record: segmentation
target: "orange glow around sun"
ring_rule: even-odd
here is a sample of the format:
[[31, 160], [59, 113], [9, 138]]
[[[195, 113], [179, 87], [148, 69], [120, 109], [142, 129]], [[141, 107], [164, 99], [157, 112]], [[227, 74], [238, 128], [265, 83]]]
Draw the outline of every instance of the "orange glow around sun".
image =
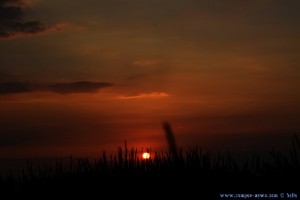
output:
[[149, 159], [150, 157], [150, 153], [146, 152], [145, 151], [142, 155], [142, 158], [145, 159]]

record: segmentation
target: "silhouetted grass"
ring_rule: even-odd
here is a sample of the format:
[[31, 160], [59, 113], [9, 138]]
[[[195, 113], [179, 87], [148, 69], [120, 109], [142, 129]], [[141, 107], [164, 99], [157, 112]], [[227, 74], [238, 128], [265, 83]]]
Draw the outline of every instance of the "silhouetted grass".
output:
[[267, 162], [256, 155], [242, 163], [236, 161], [230, 153], [212, 152], [205, 152], [199, 147], [190, 148], [185, 151], [177, 146], [171, 127], [166, 121], [163, 125], [169, 147], [169, 152], [151, 152], [150, 148], [145, 150], [151, 153], [150, 159], [143, 160], [137, 149], [133, 147], [128, 149], [126, 142], [123, 148], [119, 146], [115, 155], [108, 155], [104, 150], [98, 159], [92, 160], [84, 157], [80, 158], [75, 158], [71, 157], [68, 163], [58, 159], [55, 164], [33, 167], [32, 163], [28, 162], [26, 167], [21, 173], [16, 176], [9, 175], [5, 177], [0, 177], [0, 187], [4, 194], [12, 196], [27, 197], [39, 196], [64, 195], [75, 197], [80, 194], [86, 195], [90, 194], [111, 197], [123, 197], [127, 196], [133, 198], [141, 191], [145, 193], [147, 197], [151, 196], [157, 198], [157, 195], [166, 195], [167, 198], [176, 197], [179, 195], [194, 197], [212, 199], [217, 199], [220, 193], [260, 193], [299, 192], [300, 187], [294, 182], [300, 180], [300, 143], [296, 133], [293, 137], [292, 142], [292, 147], [288, 155], [282, 153], [274, 149], [270, 150], [272, 161]]
[[[273, 162], [266, 162], [258, 156], [254, 156], [243, 163], [238, 163], [229, 153], [223, 154], [219, 152], [214, 153], [202, 151], [199, 147], [191, 148], [185, 152], [179, 147], [176, 157], [171, 156], [169, 152], [151, 152], [152, 157], [148, 160], [141, 159], [137, 149], [133, 148], [128, 149], [126, 142], [124, 147], [118, 147], [116, 155], [108, 155], [104, 150], [99, 158], [93, 160], [86, 158], [76, 158], [70, 157], [68, 164], [58, 159], [54, 165], [34, 167], [28, 162], [27, 167], [17, 176], [0, 177], [0, 187], [3, 192], [15, 195], [29, 195], [41, 193], [50, 195], [55, 193], [64, 194], [69, 194], [99, 192], [102, 194], [106, 193], [112, 196], [125, 192], [143, 190], [144, 187], [169, 194], [177, 194], [178, 191], [182, 194], [190, 194], [195, 193], [201, 196], [210, 195], [216, 195], [221, 192], [278, 192], [282, 191], [289, 192], [299, 192], [299, 186], [293, 184], [293, 180], [300, 181], [300, 145], [298, 137], [295, 134], [292, 143], [292, 147], [289, 157], [274, 149], [270, 151], [270, 155], [273, 159]], [[114, 188], [116, 193], [110, 194], [109, 189]], [[251, 187], [245, 186], [252, 183]]]

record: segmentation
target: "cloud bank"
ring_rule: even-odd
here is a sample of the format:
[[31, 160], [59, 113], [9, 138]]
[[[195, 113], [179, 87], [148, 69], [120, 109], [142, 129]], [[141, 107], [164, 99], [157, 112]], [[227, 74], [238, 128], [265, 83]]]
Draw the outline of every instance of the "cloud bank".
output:
[[111, 83], [101, 82], [96, 82], [83, 81], [79, 82], [63, 83], [62, 83], [51, 85], [49, 88], [50, 91], [57, 93], [65, 94], [72, 93], [90, 93], [97, 92], [99, 89], [112, 86], [112, 84]]
[[30, 34], [35, 34], [39, 33], [44, 32], [53, 28], [53, 26], [47, 25], [43, 22], [39, 20], [27, 20], [26, 18], [25, 5], [24, 1], [20, 0], [0, 0], [0, 38], [8, 38], [16, 35], [25, 34], [25, 35]]
[[78, 81], [80, 82], [59, 83], [49, 85], [45, 86], [37, 84], [33, 84], [28, 82], [0, 82], [0, 95], [8, 94], [23, 93], [29, 92], [40, 91], [50, 92], [62, 94], [79, 93], [93, 93], [103, 88], [112, 86], [113, 84], [112, 83], [102, 82]]

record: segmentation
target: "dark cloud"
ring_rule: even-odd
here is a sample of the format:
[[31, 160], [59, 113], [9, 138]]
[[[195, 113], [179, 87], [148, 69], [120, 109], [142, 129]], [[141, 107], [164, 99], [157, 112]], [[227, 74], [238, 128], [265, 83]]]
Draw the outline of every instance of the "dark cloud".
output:
[[88, 93], [97, 92], [99, 89], [112, 86], [112, 84], [110, 83], [103, 82], [99, 82], [79, 81], [81, 82], [60, 83], [54, 84], [49, 86], [45, 86], [36, 84], [34, 84], [27, 82], [0, 82], [0, 95], [3, 94], [23, 93], [37, 91], [50, 91], [56, 93], [64, 94], [75, 93]]
[[29, 92], [33, 89], [30, 83], [24, 82], [0, 82], [0, 94], [4, 94], [19, 93]]
[[19, 34], [35, 34], [40, 32], [44, 32], [51, 27], [44, 24], [44, 23], [38, 20], [26, 20], [25, 17], [25, 12], [23, 6], [23, 2], [20, 0], [0, 0], [0, 37], [5, 38], [13, 36]]
[[69, 93], [88, 93], [97, 92], [99, 89], [112, 86], [112, 84], [111, 83], [101, 82], [96, 82], [83, 81], [79, 82], [63, 83], [61, 83], [52, 85], [49, 87], [50, 91], [58, 93], [66, 94]]

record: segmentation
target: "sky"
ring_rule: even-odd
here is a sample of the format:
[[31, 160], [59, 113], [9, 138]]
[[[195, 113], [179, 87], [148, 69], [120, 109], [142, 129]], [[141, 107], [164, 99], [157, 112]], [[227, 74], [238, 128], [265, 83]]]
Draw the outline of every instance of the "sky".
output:
[[171, 124], [178, 146], [191, 147], [198, 145], [208, 149], [228, 149], [241, 152], [289, 147], [291, 135], [300, 133], [300, 25], [300, 1], [266, 0], [241, 1], [237, 0], [222, 1], [177, 0], [0, 0], [0, 158], [11, 158], [70, 155], [96, 155], [103, 150], [114, 151], [126, 141], [129, 147], [150, 147], [157, 150], [165, 148], [167, 144], [162, 124], [165, 120]]

